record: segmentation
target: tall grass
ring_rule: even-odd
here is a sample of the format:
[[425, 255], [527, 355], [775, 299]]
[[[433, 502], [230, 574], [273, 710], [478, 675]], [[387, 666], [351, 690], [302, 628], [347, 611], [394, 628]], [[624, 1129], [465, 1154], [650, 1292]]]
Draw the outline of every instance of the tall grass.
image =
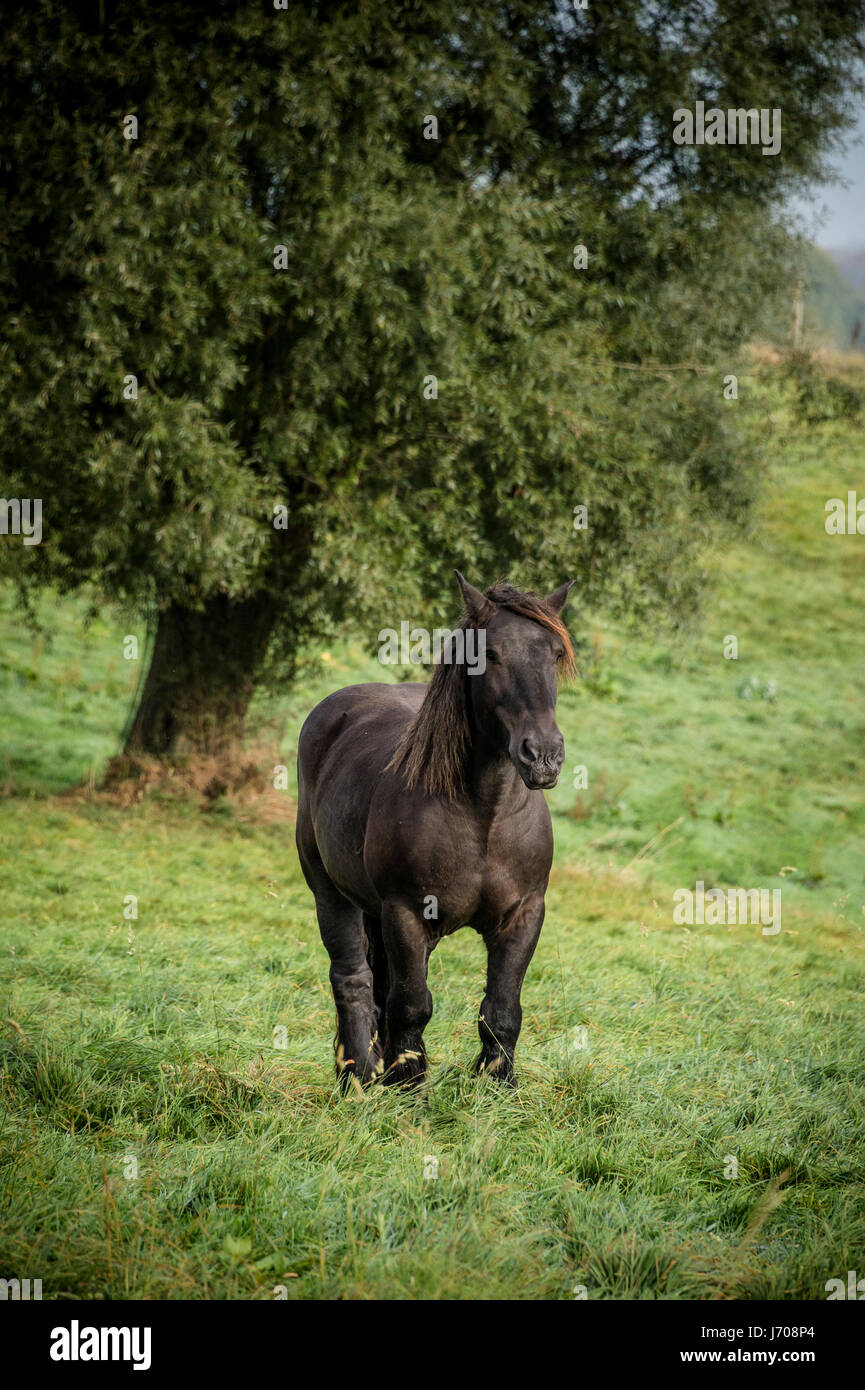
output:
[[[198, 800], [161, 789], [123, 806], [92, 790], [122, 728], [138, 673], [121, 659], [126, 625], [105, 615], [85, 630], [79, 605], [45, 597], [40, 634], [17, 621], [11, 595], [1, 595], [5, 798], [0, 803], [0, 879], [6, 931], [0, 953], [0, 1276], [41, 1278], [46, 1298], [453, 1298], [825, 1298], [825, 1283], [865, 1260], [862, 1136], [865, 1125], [863, 714], [865, 538], [825, 536], [823, 502], [865, 484], [862, 432], [841, 420], [804, 428], [771, 393], [765, 397], [771, 459], [756, 527], [716, 558], [707, 609], [689, 632], [629, 634], [575, 608], [571, 626], [584, 645], [591, 679], [561, 699], [569, 771], [551, 797], [557, 846], [546, 925], [525, 987], [517, 1098], [470, 1076], [484, 963], [481, 942], [467, 930], [446, 941], [431, 959], [430, 1086], [414, 1099], [377, 1088], [356, 1101], [336, 1095], [329, 1062], [333, 1017], [325, 957], [292, 845], [289, 791], [255, 802]], [[285, 762], [310, 703], [339, 684], [388, 675], [356, 641], [331, 648], [285, 698], [260, 702], [258, 721]], [[671, 892], [704, 883], [783, 889], [782, 932], [767, 938], [757, 925], [676, 927]], [[723, 659], [724, 637], [737, 635], [738, 661]], [[589, 787], [573, 787], [574, 765], [587, 765]]]

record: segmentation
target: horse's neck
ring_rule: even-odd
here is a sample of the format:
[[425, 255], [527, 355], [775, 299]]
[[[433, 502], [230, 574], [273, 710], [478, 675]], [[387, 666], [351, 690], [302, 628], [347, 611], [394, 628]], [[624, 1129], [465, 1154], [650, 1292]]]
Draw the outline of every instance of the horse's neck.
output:
[[478, 810], [491, 816], [517, 810], [525, 801], [528, 791], [508, 756], [493, 748], [475, 730], [468, 758], [466, 789], [470, 800]]

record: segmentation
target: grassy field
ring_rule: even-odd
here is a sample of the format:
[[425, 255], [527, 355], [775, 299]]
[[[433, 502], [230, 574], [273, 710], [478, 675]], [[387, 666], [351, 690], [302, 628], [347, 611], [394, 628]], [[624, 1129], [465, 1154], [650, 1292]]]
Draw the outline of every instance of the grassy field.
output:
[[[108, 613], [86, 627], [82, 604], [45, 597], [38, 634], [22, 621], [8, 592], [0, 596], [0, 694], [3, 734], [0, 876], [5, 928], [0, 957], [0, 1277], [42, 1278], [45, 1297], [402, 1299], [825, 1298], [825, 1281], [865, 1267], [865, 860], [864, 537], [825, 535], [825, 499], [865, 489], [865, 437], [852, 424], [795, 425], [778, 397], [766, 396], [767, 473], [755, 529], [717, 556], [705, 611], [687, 632], [630, 634], [573, 610], [585, 679], [560, 700], [569, 771], [551, 797], [557, 846], [545, 927], [525, 988], [518, 1097], [470, 1077], [484, 960], [481, 942], [467, 930], [445, 942], [432, 958], [431, 1086], [415, 1099], [378, 1088], [357, 1102], [333, 1090], [328, 966], [293, 847], [292, 792], [211, 797], [165, 786], [133, 798], [98, 791], [99, 777], [121, 734], [140, 669], [121, 652], [131, 625]], [[298, 727], [316, 698], [352, 680], [389, 677], [357, 644], [323, 651], [290, 694], [257, 706], [258, 741], [291, 767]], [[676, 926], [671, 894], [700, 880], [709, 886], [782, 889], [782, 931], [766, 937], [758, 925]], [[585, 764], [589, 787], [574, 790], [575, 765]], [[738, 660], [723, 659], [727, 637], [738, 638]]]

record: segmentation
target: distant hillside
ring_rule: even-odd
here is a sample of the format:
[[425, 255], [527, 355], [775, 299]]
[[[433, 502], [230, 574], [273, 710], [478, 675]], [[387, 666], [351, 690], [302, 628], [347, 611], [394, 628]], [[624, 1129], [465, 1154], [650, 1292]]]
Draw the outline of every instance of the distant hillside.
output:
[[[855, 326], [860, 324], [858, 346], [859, 350], [865, 350], [865, 250], [831, 253], [814, 246], [810, 250], [805, 293], [805, 313], [804, 324], [807, 335], [827, 338], [833, 346], [843, 350], [851, 347]], [[840, 258], [843, 254], [843, 266]]]
[[826, 253], [836, 264], [852, 288], [857, 291], [865, 290], [865, 248], [847, 248], [827, 248]]

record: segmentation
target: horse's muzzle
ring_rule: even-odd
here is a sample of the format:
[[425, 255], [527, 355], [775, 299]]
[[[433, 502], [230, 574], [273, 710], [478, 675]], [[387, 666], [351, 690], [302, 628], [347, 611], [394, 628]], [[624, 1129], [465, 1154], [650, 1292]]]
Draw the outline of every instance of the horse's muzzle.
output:
[[564, 760], [564, 740], [557, 730], [556, 735], [550, 741], [543, 744], [530, 736], [523, 739], [516, 756], [513, 760], [526, 786], [531, 789], [547, 789], [556, 785]]

